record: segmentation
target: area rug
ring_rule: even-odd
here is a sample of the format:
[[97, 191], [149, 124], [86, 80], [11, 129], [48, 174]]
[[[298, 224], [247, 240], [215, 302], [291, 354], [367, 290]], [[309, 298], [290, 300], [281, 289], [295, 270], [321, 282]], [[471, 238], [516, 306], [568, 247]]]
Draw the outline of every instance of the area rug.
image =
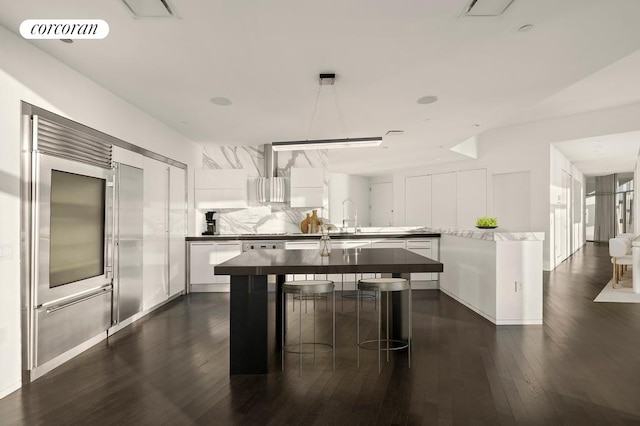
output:
[[604, 288], [594, 300], [594, 302], [603, 302], [626, 303], [640, 303], [640, 294], [633, 293], [632, 284], [632, 278], [630, 272], [619, 281], [615, 290], [612, 286], [612, 280], [610, 280]]

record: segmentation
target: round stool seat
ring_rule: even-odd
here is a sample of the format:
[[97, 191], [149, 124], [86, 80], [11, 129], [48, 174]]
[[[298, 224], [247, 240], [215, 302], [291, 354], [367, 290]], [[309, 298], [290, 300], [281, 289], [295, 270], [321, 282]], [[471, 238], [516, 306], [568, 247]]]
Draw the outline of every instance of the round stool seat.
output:
[[334, 289], [334, 285], [333, 281], [327, 280], [301, 280], [297, 281], [290, 281], [283, 283], [282, 290], [286, 293], [318, 294], [327, 293], [331, 293]]
[[358, 289], [362, 290], [387, 292], [388, 291], [399, 291], [408, 290], [410, 287], [408, 280], [403, 278], [369, 278], [359, 280], [358, 285]]

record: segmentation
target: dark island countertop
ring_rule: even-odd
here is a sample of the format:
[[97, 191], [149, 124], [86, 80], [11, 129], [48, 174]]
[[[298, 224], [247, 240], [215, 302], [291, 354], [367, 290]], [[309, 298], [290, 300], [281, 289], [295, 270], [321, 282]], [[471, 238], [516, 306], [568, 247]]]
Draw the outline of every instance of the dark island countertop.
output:
[[[319, 239], [321, 234], [312, 234], [292, 233], [290, 234], [233, 234], [194, 236], [186, 237], [186, 241], [214, 241], [245, 240], [249, 241], [258, 240], [278, 240], [282, 241], [301, 240]], [[330, 238], [338, 240], [343, 239], [369, 239], [382, 238], [386, 239], [427, 238], [440, 238], [441, 233], [425, 232], [407, 232], [403, 233], [330, 233]]]
[[215, 267], [214, 274], [219, 275], [244, 275], [293, 274], [316, 273], [320, 274], [363, 273], [434, 272], [443, 272], [443, 264], [439, 262], [414, 253], [405, 249], [393, 248], [388, 248], [366, 249], [336, 249], [331, 251], [330, 256], [322, 257], [319, 250], [286, 250], [282, 249], [266, 250], [257, 250], [245, 252]]

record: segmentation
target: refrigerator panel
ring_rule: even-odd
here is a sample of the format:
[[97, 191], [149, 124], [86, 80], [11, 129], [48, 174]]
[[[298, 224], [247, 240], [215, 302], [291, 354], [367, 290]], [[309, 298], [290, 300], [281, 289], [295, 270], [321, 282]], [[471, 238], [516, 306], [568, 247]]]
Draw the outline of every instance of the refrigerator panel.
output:
[[120, 322], [142, 311], [143, 272], [143, 170], [122, 164], [118, 164], [117, 233], [117, 281], [114, 307], [115, 313], [114, 318], [116, 322]]

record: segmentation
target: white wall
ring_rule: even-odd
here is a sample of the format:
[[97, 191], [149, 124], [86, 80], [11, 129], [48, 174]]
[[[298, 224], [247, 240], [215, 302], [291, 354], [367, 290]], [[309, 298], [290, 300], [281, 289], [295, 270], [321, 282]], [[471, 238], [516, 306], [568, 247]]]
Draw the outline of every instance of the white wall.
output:
[[343, 215], [342, 208], [342, 204], [345, 199], [349, 198], [353, 201], [358, 213], [358, 226], [368, 226], [370, 221], [369, 214], [370, 200], [369, 196], [370, 190], [370, 181], [368, 177], [338, 173], [329, 173], [329, 218], [330, 222], [338, 227], [342, 225]]
[[553, 268], [549, 243], [550, 227], [550, 144], [554, 142], [640, 130], [640, 103], [613, 108], [489, 130], [479, 135], [479, 159], [463, 161], [399, 171], [393, 174], [395, 220], [393, 225], [400, 226], [404, 225], [405, 212], [404, 187], [406, 177], [419, 175], [487, 168], [487, 197], [488, 215], [492, 216], [493, 196], [492, 189], [493, 185], [492, 178], [494, 174], [526, 171], [530, 172], [530, 186], [531, 231], [545, 231], [546, 239], [544, 246], [544, 267], [546, 271]]
[[[548, 240], [555, 267], [584, 245], [584, 193], [585, 181], [584, 176], [555, 146], [550, 145], [550, 198], [549, 202], [550, 208], [549, 212], [550, 222]], [[574, 180], [581, 184], [580, 193], [578, 197], [574, 193]], [[559, 249], [566, 246], [564, 250]]]
[[[0, 397], [20, 386], [21, 377], [20, 290], [20, 192], [20, 101], [25, 101], [131, 143], [185, 163], [192, 169], [201, 162], [201, 148], [197, 145], [72, 69], [57, 61], [17, 36], [0, 26], [0, 206], [2, 213], [0, 224], [0, 245], [10, 247], [11, 257], [0, 259], [0, 276], [2, 280], [0, 291]], [[193, 188], [193, 178], [190, 172], [189, 187]], [[190, 192], [189, 205], [193, 205]]]
[[640, 204], [640, 197], [635, 192], [637, 191], [635, 188], [638, 188], [640, 181], [640, 154], [639, 152], [636, 162], [634, 172], [634, 192], [633, 208], [634, 212], [633, 223], [633, 231], [635, 235], [640, 234], [640, 228], [638, 224], [638, 220], [640, 220], [640, 210], [639, 212]]

